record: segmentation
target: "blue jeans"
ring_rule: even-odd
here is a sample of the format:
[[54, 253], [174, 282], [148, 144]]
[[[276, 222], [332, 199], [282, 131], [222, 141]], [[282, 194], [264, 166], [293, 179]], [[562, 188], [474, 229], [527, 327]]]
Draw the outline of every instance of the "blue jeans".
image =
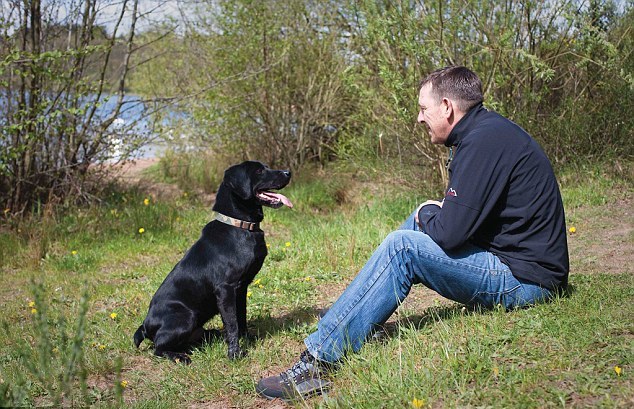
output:
[[508, 267], [495, 255], [478, 247], [468, 244], [456, 251], [446, 252], [416, 225], [413, 213], [398, 230], [390, 233], [373, 254], [354, 280], [318, 323], [318, 329], [305, 339], [306, 347], [313, 356], [326, 362], [337, 362], [347, 350], [358, 351], [369, 336], [388, 319], [406, 297], [414, 284], [421, 283], [445, 297], [460, 303], [488, 308], [502, 304], [507, 310], [549, 300], [553, 294], [536, 284], [515, 278]]

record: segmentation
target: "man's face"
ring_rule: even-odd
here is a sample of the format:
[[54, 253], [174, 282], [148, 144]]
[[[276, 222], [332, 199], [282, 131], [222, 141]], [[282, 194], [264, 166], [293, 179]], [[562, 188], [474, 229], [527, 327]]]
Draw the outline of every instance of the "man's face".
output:
[[432, 86], [429, 82], [421, 88], [419, 94], [419, 112], [417, 120], [420, 124], [425, 124], [431, 138], [431, 142], [435, 144], [444, 144], [448, 137], [452, 128], [451, 124], [451, 114], [452, 107], [448, 100], [445, 98], [438, 102], [436, 98], [432, 95]]

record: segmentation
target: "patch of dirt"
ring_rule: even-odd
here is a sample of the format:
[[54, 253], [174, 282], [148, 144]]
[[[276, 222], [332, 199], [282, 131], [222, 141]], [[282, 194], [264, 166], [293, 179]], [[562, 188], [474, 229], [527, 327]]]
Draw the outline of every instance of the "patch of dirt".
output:
[[147, 159], [140, 159], [128, 161], [122, 163], [117, 165], [119, 168], [123, 178], [131, 182], [134, 182], [139, 180], [143, 171], [144, 171], [153, 165], [159, 163], [159, 158], [149, 158]]
[[144, 171], [159, 162], [159, 158], [152, 158], [148, 159], [139, 159], [131, 161], [127, 161], [119, 164], [113, 165], [115, 169], [115, 174], [122, 182], [130, 185], [137, 186], [142, 190], [146, 192], [154, 198], [172, 200], [182, 196], [184, 192], [175, 184], [159, 182], [154, 181], [144, 175]]
[[264, 398], [257, 398], [250, 407], [260, 409], [285, 409], [294, 407], [296, 406], [288, 404], [280, 399], [269, 400]]
[[607, 273], [612, 274], [627, 273], [634, 274], [634, 201], [631, 196], [625, 196], [602, 207], [586, 206], [571, 210], [567, 212], [568, 228], [574, 227], [576, 231], [568, 234], [568, 239], [571, 267], [571, 275], [579, 273]]
[[125, 162], [113, 165], [114, 170], [114, 174], [121, 182], [137, 187], [155, 199], [173, 200], [183, 196], [187, 193], [192, 193], [202, 201], [206, 205], [211, 206], [215, 200], [215, 194], [210, 194], [202, 191], [190, 192], [185, 192], [175, 184], [171, 183], [159, 182], [144, 174], [147, 169], [158, 163], [160, 159], [156, 158], [140, 159]]

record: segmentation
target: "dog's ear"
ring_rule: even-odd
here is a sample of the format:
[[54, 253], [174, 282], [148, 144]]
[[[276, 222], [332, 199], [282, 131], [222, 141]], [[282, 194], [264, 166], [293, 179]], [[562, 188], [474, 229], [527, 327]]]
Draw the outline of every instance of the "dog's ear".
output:
[[241, 165], [235, 165], [225, 170], [223, 182], [230, 190], [244, 200], [250, 199], [253, 195], [251, 187], [250, 178], [245, 166]]

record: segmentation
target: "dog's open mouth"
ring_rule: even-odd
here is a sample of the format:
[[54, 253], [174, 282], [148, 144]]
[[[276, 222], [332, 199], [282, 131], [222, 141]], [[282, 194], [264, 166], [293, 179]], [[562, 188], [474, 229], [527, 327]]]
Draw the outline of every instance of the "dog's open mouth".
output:
[[268, 191], [258, 191], [256, 195], [258, 199], [266, 205], [272, 207], [276, 208], [285, 205], [291, 208], [294, 206], [289, 199], [285, 196], [279, 193]]

